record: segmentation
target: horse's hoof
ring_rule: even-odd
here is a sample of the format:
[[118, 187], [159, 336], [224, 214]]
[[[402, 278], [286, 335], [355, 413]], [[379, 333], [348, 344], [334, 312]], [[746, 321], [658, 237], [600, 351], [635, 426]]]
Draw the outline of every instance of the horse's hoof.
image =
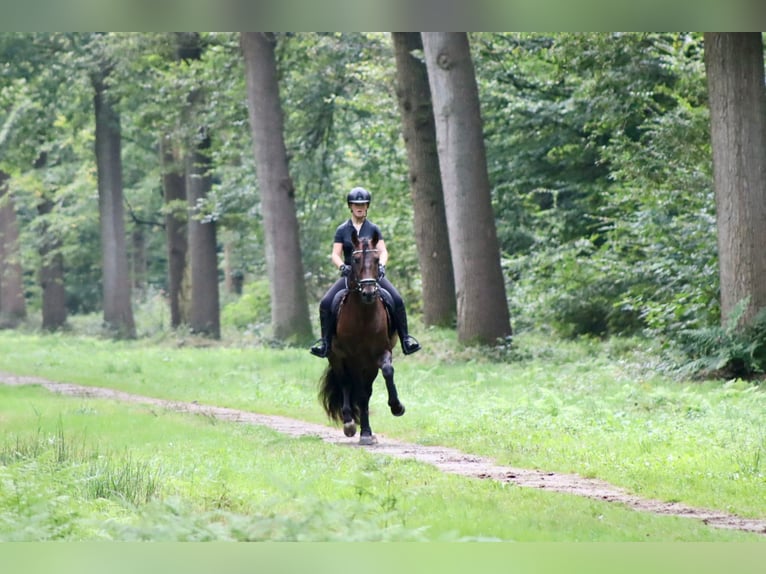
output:
[[348, 422], [344, 423], [343, 430], [346, 437], [351, 437], [355, 436], [356, 432], [356, 426], [355, 422], [351, 421], [352, 422]]
[[403, 404], [399, 403], [399, 405], [392, 406], [390, 407], [392, 415], [398, 417], [399, 417], [405, 414], [405, 407]]
[[359, 444], [363, 446], [368, 446], [373, 445], [378, 443], [377, 438], [373, 435], [361, 435], [359, 440]]

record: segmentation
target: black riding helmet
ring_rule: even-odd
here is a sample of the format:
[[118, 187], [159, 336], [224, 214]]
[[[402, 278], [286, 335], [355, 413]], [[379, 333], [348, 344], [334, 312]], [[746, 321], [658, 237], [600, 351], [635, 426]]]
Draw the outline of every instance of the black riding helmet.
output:
[[361, 187], [355, 187], [348, 193], [347, 198], [347, 203], [351, 204], [370, 203], [371, 201], [371, 196], [370, 192], [365, 189]]

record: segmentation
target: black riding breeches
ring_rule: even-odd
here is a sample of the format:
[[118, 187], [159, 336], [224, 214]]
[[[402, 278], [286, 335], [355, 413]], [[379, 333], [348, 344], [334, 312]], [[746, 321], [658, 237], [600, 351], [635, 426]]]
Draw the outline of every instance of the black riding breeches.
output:
[[[340, 278], [333, 284], [320, 301], [320, 309], [329, 312], [331, 311], [333, 301], [338, 292], [346, 288], [346, 278]], [[385, 277], [379, 281], [380, 287], [384, 289], [390, 293], [392, 297], [395, 310], [405, 306], [401, 295], [386, 277]]]

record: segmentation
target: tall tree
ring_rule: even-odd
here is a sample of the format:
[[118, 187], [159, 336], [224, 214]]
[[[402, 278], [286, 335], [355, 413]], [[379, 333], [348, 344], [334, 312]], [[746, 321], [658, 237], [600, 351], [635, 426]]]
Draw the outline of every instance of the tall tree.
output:
[[[44, 189], [37, 204], [37, 211], [40, 218], [38, 253], [40, 257], [40, 265], [38, 276], [41, 289], [42, 307], [42, 327], [47, 330], [54, 331], [61, 328], [66, 324], [67, 316], [64, 265], [64, 258], [62, 252], [62, 241], [57, 230], [52, 230], [48, 219], [54, 211], [54, 194]], [[47, 163], [47, 152], [39, 154], [34, 164], [35, 170], [44, 170]]]
[[433, 101], [440, 168], [443, 186], [450, 247], [453, 261], [457, 299], [458, 337], [461, 342], [491, 344], [512, 334], [491, 198], [476, 79], [467, 33], [422, 33], [429, 80]]
[[19, 233], [14, 204], [12, 197], [8, 189], [8, 182], [9, 176], [4, 172], [0, 170], [0, 328], [14, 328], [26, 315], [26, 305], [23, 287], [23, 273], [19, 256]]
[[172, 328], [177, 328], [189, 322], [189, 292], [187, 268], [188, 238], [187, 228], [188, 220], [186, 182], [179, 148], [170, 136], [164, 136], [160, 143], [160, 158], [163, 175], [163, 190], [165, 206], [165, 225], [168, 266], [168, 294], [170, 306]]
[[[44, 232], [38, 249], [41, 260], [38, 277], [42, 293], [42, 328], [53, 332], [66, 324], [67, 317], [64, 263], [64, 259], [61, 249], [61, 241], [56, 235], [45, 232], [47, 225], [43, 222], [42, 227]], [[49, 197], [44, 197], [37, 205], [38, 214], [43, 217], [52, 213], [54, 209], [53, 200]]]
[[270, 286], [273, 336], [279, 340], [305, 341], [311, 337], [311, 327], [300, 248], [299, 231], [295, 205], [295, 189], [289, 174], [284, 137], [283, 115], [280, 100], [276, 61], [274, 51], [275, 38], [273, 34], [257, 32], [242, 32], [241, 47], [245, 63], [249, 112], [265, 232], [266, 263]]
[[95, 129], [95, 153], [97, 165], [101, 238], [103, 285], [103, 315], [106, 326], [120, 337], [134, 338], [136, 334], [131, 302], [131, 285], [126, 245], [123, 196], [120, 119], [111, 99], [107, 84], [108, 66], [103, 63], [90, 75], [94, 91]]
[[[220, 338], [220, 309], [216, 220], [207, 213], [205, 204], [212, 187], [212, 176], [211, 137], [207, 126], [199, 124], [200, 113], [206, 94], [202, 86], [194, 86], [190, 92], [187, 111], [190, 124], [197, 126], [189, 146], [190, 151], [185, 158], [185, 184], [189, 211], [188, 230], [188, 259], [191, 281], [191, 304], [189, 312], [189, 325], [192, 331], [216, 339]], [[201, 60], [203, 48], [200, 33], [177, 33], [179, 58], [187, 63]]]
[[714, 184], [716, 198], [721, 306], [721, 318], [724, 325], [742, 300], [749, 301], [742, 317], [742, 325], [748, 324], [760, 310], [766, 308], [766, 192], [766, 94], [764, 90], [764, 63], [762, 33], [705, 33], [704, 38], [705, 63], [710, 105]]
[[427, 325], [450, 326], [455, 318], [456, 310], [455, 287], [451, 253], [449, 247], [449, 240], [439, 164], [433, 109], [426, 66], [421, 56], [423, 48], [421, 36], [416, 32], [403, 33], [392, 33], [397, 75], [396, 91], [408, 161], [410, 190], [413, 206], [415, 234], [422, 280], [423, 322]]
[[216, 223], [214, 219], [206, 216], [201, 210], [212, 186], [212, 164], [209, 152], [210, 144], [210, 137], [204, 129], [200, 135], [200, 140], [187, 160], [186, 173], [186, 185], [190, 214], [188, 225], [188, 241], [191, 277], [191, 290], [190, 327], [193, 332], [217, 339], [220, 338], [220, 313]]

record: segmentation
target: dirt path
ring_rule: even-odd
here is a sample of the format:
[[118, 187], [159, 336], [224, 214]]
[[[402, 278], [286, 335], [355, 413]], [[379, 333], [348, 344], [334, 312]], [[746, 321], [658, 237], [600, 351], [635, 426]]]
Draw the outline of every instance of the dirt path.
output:
[[38, 385], [58, 394], [106, 399], [150, 405], [178, 412], [203, 415], [226, 421], [264, 426], [291, 436], [316, 436], [329, 443], [369, 449], [374, 452], [397, 458], [412, 459], [435, 466], [441, 471], [480, 479], [495, 480], [523, 487], [537, 488], [623, 504], [637, 511], [696, 519], [712, 527], [766, 534], [766, 520], [750, 519], [717, 511], [638, 497], [608, 483], [575, 475], [500, 466], [489, 459], [467, 454], [455, 449], [435, 446], [425, 446], [397, 441], [378, 434], [378, 445], [359, 447], [356, 440], [346, 438], [340, 429], [273, 415], [265, 415], [233, 409], [160, 399], [131, 394], [111, 389], [56, 382], [35, 377], [19, 376], [0, 372], [0, 383], [8, 385]]

